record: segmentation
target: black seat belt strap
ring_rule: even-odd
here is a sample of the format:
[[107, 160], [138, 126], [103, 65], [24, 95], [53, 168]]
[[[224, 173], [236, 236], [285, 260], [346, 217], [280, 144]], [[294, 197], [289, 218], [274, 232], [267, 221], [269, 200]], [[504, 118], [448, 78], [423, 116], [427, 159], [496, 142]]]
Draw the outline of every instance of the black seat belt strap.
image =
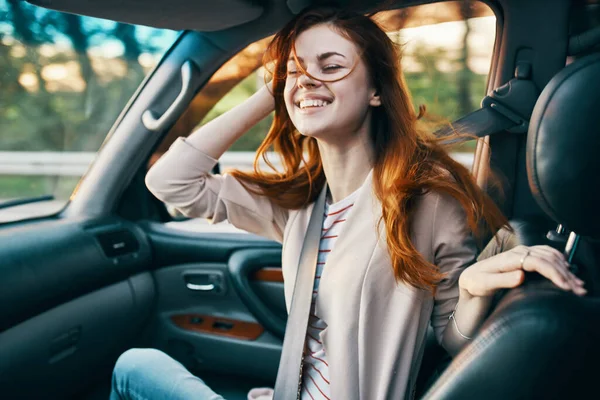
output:
[[[483, 137], [507, 130], [519, 126], [519, 123], [506, 117], [502, 114], [489, 107], [483, 107], [457, 120], [450, 125], [440, 129], [435, 132], [436, 136], [440, 137], [451, 136], [456, 133], [461, 134], [471, 134], [478, 137]], [[461, 141], [461, 139], [448, 139], [449, 144], [455, 141]]]
[[[514, 77], [509, 82], [494, 90], [482, 100], [481, 108], [459, 119], [450, 125], [435, 131], [437, 137], [451, 136], [456, 133], [461, 134], [469, 134], [479, 137], [484, 137], [506, 131], [517, 133], [524, 133], [528, 130], [529, 119], [540, 92], [531, 79], [531, 71], [530, 64], [526, 62], [520, 62], [517, 66]], [[458, 142], [469, 139], [451, 139], [447, 143]]]

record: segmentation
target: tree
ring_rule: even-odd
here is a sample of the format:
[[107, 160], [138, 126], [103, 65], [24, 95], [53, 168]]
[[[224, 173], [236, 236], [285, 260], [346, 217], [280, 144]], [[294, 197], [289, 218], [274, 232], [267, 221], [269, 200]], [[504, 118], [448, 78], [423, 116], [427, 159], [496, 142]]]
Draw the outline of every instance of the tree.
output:
[[80, 67], [81, 76], [86, 85], [84, 96], [86, 100], [86, 104], [89, 101], [87, 93], [89, 87], [95, 83], [96, 79], [96, 75], [92, 66], [92, 62], [88, 52], [90, 45], [90, 39], [94, 32], [86, 32], [84, 29], [82, 17], [74, 14], [60, 14], [64, 22], [63, 27], [63, 31], [70, 40], [78, 62]]
[[121, 41], [124, 47], [124, 54], [123, 56], [128, 68], [135, 76], [137, 81], [139, 81], [139, 76], [143, 77], [144, 72], [138, 60], [144, 49], [142, 47], [136, 36], [136, 26], [128, 24], [117, 23], [113, 31], [114, 37]]
[[465, 115], [474, 110], [471, 98], [471, 82], [473, 74], [468, 64], [469, 58], [469, 47], [468, 42], [471, 31], [469, 21], [473, 14], [472, 1], [467, 0], [463, 0], [456, 4], [464, 22], [465, 29], [462, 41], [461, 54], [458, 61], [459, 61], [458, 85], [458, 92], [460, 112], [461, 115]]
[[[41, 44], [52, 43], [53, 39], [47, 30], [49, 23], [46, 12], [36, 15], [35, 9], [18, 0], [7, 0], [7, 21], [12, 25], [12, 36], [22, 44], [25, 52], [24, 57], [13, 59], [9, 63], [10, 73], [16, 74], [9, 79], [18, 81], [22, 73], [27, 69], [31, 69], [38, 82], [38, 89], [34, 94], [22, 90], [13, 98], [6, 100], [11, 106], [18, 105], [19, 121], [25, 121], [19, 128], [7, 129], [7, 134], [3, 133], [1, 146], [11, 148], [33, 149], [38, 148], [58, 149], [62, 148], [63, 136], [57, 133], [64, 132], [64, 125], [60, 116], [53, 107], [52, 96], [48, 93], [46, 81], [42, 73], [42, 65], [38, 51]], [[21, 135], [11, 136], [11, 131], [18, 131]]]

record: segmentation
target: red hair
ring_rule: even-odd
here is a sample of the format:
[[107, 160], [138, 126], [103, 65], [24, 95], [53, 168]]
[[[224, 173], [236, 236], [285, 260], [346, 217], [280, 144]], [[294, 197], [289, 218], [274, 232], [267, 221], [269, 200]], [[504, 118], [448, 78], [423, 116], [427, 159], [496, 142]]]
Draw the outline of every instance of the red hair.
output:
[[[374, 192], [382, 206], [382, 219], [378, 222], [384, 224], [388, 249], [396, 279], [419, 288], [433, 290], [443, 276], [435, 265], [428, 263], [416, 249], [410, 238], [411, 213], [414, 200], [425, 192], [432, 191], [447, 193], [459, 201], [465, 210], [468, 226], [475, 235], [483, 236], [484, 231], [494, 233], [508, 222], [490, 197], [479, 188], [466, 168], [449, 156], [447, 149], [432, 133], [418, 128], [416, 123], [423, 111], [415, 112], [401, 69], [399, 51], [384, 31], [369, 17], [345, 10], [323, 8], [306, 11], [287, 24], [273, 39], [265, 55], [265, 65], [273, 65], [273, 94], [275, 98], [275, 114], [273, 124], [257, 152], [253, 173], [233, 171], [232, 175], [241, 181], [249, 190], [266, 196], [277, 205], [290, 209], [299, 209], [316, 200], [326, 181], [316, 139], [302, 135], [295, 128], [287, 112], [283, 96], [287, 70], [287, 60], [293, 49], [295, 38], [302, 32], [316, 25], [326, 24], [354, 43], [358, 49], [381, 99], [381, 106], [372, 108], [371, 142], [374, 150], [373, 179]], [[282, 159], [283, 171], [277, 171], [266, 158], [267, 151], [272, 149]], [[264, 172], [259, 169], [258, 162], [261, 156], [276, 172]], [[304, 159], [304, 152], [308, 152], [308, 159]]]

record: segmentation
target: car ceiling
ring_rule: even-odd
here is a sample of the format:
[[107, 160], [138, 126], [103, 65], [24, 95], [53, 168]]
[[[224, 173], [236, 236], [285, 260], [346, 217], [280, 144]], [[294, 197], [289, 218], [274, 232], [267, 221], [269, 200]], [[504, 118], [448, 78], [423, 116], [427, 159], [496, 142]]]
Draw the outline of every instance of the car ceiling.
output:
[[[85, 0], [26, 0], [31, 4], [60, 11], [122, 22], [175, 30], [219, 31], [238, 26], [260, 19], [262, 23], [275, 26], [279, 26], [292, 16], [308, 6], [328, 5], [334, 4], [366, 13], [382, 9], [390, 9], [435, 2], [435, 0], [426, 1], [420, 0], [338, 0], [334, 2], [330, 0], [200, 0], [193, 1], [185, 0], [171, 0], [167, 2], [163, 0], [105, 0], [101, 1]], [[488, 7], [476, 7], [475, 12], [487, 13]], [[452, 15], [448, 15], [447, 20], [453, 20]]]

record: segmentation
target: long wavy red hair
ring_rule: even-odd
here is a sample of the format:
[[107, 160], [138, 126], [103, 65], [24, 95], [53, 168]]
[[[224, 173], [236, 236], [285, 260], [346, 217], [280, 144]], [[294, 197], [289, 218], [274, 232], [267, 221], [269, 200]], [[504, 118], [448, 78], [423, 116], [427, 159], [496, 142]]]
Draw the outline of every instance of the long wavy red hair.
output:
[[[508, 222], [491, 199], [477, 186], [468, 170], [449, 156], [446, 146], [430, 132], [418, 128], [417, 122], [423, 111], [415, 112], [400, 66], [400, 52], [387, 35], [370, 17], [344, 10], [329, 8], [320, 8], [304, 12], [287, 24], [274, 38], [266, 51], [264, 63], [272, 68], [275, 109], [274, 121], [266, 137], [257, 151], [253, 172], [232, 171], [232, 175], [241, 181], [248, 189], [266, 196], [277, 205], [290, 209], [299, 209], [315, 201], [326, 181], [316, 139], [302, 135], [295, 128], [287, 112], [283, 97], [288, 57], [292, 52], [295, 39], [300, 33], [316, 25], [327, 24], [355, 44], [367, 67], [373, 84], [379, 93], [383, 105], [372, 109], [371, 139], [375, 155], [373, 169], [373, 189], [382, 206], [382, 218], [379, 222], [385, 225], [387, 245], [396, 279], [418, 288], [433, 290], [443, 276], [435, 265], [428, 263], [416, 249], [410, 239], [411, 212], [415, 198], [427, 191], [445, 192], [455, 198], [463, 205], [469, 227], [476, 236], [496, 231]], [[265, 155], [271, 150], [278, 154], [282, 160], [283, 171], [276, 171]], [[258, 164], [261, 157], [273, 168], [273, 172], [262, 172]]]

